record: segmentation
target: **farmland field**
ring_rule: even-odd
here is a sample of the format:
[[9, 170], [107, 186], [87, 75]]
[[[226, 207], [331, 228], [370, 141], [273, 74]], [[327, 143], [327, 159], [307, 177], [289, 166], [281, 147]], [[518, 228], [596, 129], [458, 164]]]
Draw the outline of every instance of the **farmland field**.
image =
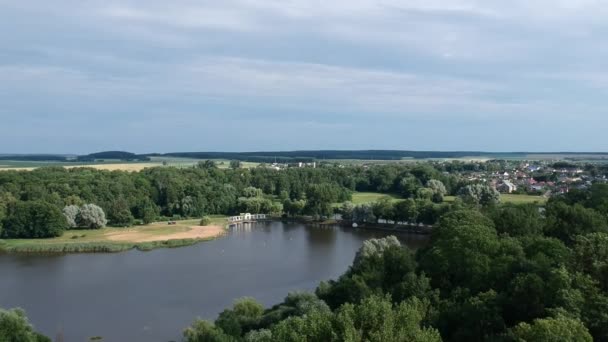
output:
[[[114, 171], [118, 170], [134, 172], [140, 171], [146, 168], [157, 167], [174, 167], [183, 168], [192, 167], [202, 160], [186, 158], [156, 157], [151, 157], [150, 161], [138, 162], [134, 162], [116, 161], [108, 160], [96, 162], [46, 162], [20, 161], [6, 161], [4, 160], [0, 162], [0, 171], [7, 170], [21, 170], [30, 171], [42, 167], [58, 166], [67, 168], [88, 167], [100, 170]], [[219, 168], [229, 168], [230, 160], [214, 160]], [[241, 168], [252, 168], [258, 166], [260, 163], [246, 162], [241, 162]]]

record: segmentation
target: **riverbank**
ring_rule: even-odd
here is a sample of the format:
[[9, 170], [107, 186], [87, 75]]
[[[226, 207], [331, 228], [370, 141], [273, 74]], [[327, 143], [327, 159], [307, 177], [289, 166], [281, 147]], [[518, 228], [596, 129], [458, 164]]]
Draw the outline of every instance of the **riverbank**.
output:
[[312, 225], [324, 226], [331, 225], [338, 225], [344, 227], [356, 229], [380, 230], [384, 231], [404, 233], [426, 235], [431, 235], [433, 226], [429, 225], [422, 225], [416, 224], [410, 225], [382, 223], [363, 223], [357, 222], [355, 227], [352, 221], [329, 219], [319, 221], [315, 220], [311, 217], [278, 217], [272, 219], [284, 222], [294, 222]]
[[68, 230], [60, 237], [48, 239], [14, 239], [0, 240], [0, 251], [10, 253], [98, 253], [119, 252], [134, 249], [145, 251], [160, 248], [172, 248], [186, 246], [213, 239], [225, 234], [227, 221], [225, 216], [214, 216], [210, 225], [206, 226], [198, 226], [200, 220], [189, 220], [177, 221], [175, 225], [170, 225], [166, 222], [159, 222], [146, 225], [123, 228], [106, 228], [95, 230]]

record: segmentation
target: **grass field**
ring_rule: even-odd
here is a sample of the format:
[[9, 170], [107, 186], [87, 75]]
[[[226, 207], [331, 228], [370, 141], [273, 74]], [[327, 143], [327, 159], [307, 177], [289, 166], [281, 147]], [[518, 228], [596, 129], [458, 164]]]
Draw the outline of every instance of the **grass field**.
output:
[[[546, 197], [529, 195], [515, 194], [501, 194], [501, 202], [504, 203], [525, 204], [536, 203], [542, 205], [546, 203], [547, 199]], [[448, 202], [452, 202], [455, 200], [455, 196], [445, 196], [444, 201]]]
[[379, 193], [371, 192], [355, 192], [352, 196], [352, 203], [357, 205], [358, 204], [362, 204], [375, 202], [379, 199], [383, 197], [389, 196], [390, 197], [395, 201], [399, 200], [400, 198], [395, 195], [391, 195]]
[[198, 227], [200, 220], [187, 220], [179, 221], [174, 225], [169, 225], [165, 222], [159, 222], [141, 226], [126, 228], [80, 229], [68, 230], [60, 237], [48, 239], [14, 239], [0, 240], [0, 250], [11, 252], [67, 253], [72, 252], [114, 252], [127, 250], [135, 248], [145, 250], [162, 247], [175, 247], [193, 244], [197, 242], [212, 239], [222, 234], [227, 223], [226, 216], [212, 216], [212, 224], [206, 227]]
[[[532, 203], [536, 203], [542, 205], [547, 202], [547, 198], [540, 196], [527, 195], [511, 194], [501, 194], [501, 201], [504, 203], [512, 203], [519, 204]], [[375, 202], [381, 198], [386, 196], [390, 196], [394, 201], [398, 201], [402, 199], [395, 195], [391, 195], [373, 192], [355, 192], [352, 196], [352, 202], [357, 205], [360, 204], [371, 203]], [[455, 200], [455, 196], [445, 196], [444, 201], [447, 202], [452, 202]]]

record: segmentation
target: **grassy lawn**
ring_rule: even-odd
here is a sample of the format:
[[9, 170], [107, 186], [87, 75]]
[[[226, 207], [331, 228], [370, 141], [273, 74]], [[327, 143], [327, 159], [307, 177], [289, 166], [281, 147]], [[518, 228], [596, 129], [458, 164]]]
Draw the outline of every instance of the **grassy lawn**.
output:
[[387, 196], [392, 197], [393, 201], [397, 201], [401, 199], [397, 196], [392, 194], [387, 194], [372, 192], [355, 192], [352, 196], [352, 203], [356, 205], [360, 204], [371, 203], [375, 202], [381, 198]]
[[[126, 228], [118, 228], [108, 227], [100, 229], [75, 229], [65, 231], [62, 236], [48, 239], [14, 239], [0, 240], [0, 250], [12, 252], [110, 252], [126, 250], [134, 248], [145, 249], [151, 249], [159, 247], [176, 247], [182, 245], [188, 245], [198, 241], [207, 240], [215, 237], [215, 235], [202, 237], [195, 235], [189, 236], [189, 232], [194, 232], [193, 227], [199, 225], [200, 219], [177, 221], [176, 225], [169, 225], [165, 222], [158, 222], [145, 225]], [[224, 227], [227, 221], [225, 216], [212, 216], [212, 225]]]
[[[531, 203], [544, 204], [547, 202], [547, 198], [542, 196], [527, 195], [521, 194], [501, 194], [501, 203], [527, 204]], [[447, 202], [452, 202], [455, 200], [455, 196], [445, 196], [444, 201]]]

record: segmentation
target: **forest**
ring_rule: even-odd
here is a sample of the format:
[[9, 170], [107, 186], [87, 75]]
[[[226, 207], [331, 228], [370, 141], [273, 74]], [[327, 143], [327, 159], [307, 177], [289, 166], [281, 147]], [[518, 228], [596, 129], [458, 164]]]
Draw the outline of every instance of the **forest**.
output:
[[[190, 168], [150, 168], [139, 172], [105, 171], [88, 168], [65, 169], [61, 167], [40, 168], [32, 171], [5, 171], [0, 173], [0, 238], [35, 238], [59, 236], [65, 229], [78, 227], [98, 228], [105, 225], [123, 227], [160, 220], [200, 217], [211, 214], [231, 215], [241, 212], [286, 214], [292, 216], [308, 215], [315, 217], [327, 217], [336, 211], [335, 204], [350, 200], [353, 191], [372, 191], [395, 194], [412, 199], [419, 208], [428, 208], [427, 212], [437, 212], [426, 221], [436, 221], [441, 210], [441, 195], [455, 192], [463, 186], [456, 176], [446, 175], [430, 165], [402, 166], [347, 167], [329, 166], [317, 168], [291, 168], [279, 171], [262, 167], [251, 169], [218, 169], [212, 161], [206, 161]], [[95, 222], [78, 216], [81, 211], [98, 218]]]

